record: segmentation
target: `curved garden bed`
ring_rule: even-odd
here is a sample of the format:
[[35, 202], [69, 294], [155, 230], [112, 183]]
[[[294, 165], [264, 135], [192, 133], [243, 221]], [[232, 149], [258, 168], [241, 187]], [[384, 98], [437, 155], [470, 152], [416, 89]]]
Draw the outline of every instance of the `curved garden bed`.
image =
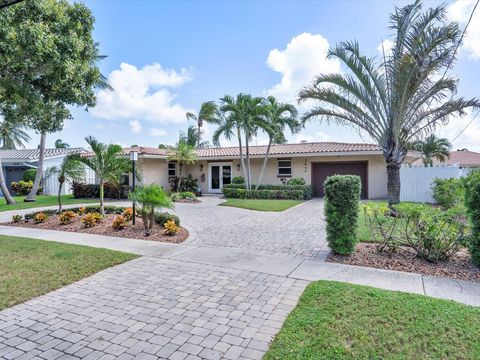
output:
[[[25, 216], [25, 218], [18, 218], [14, 221], [9, 222], [3, 225], [72, 232], [77, 232], [117, 237], [172, 243], [181, 243], [187, 239], [189, 235], [188, 231], [179, 225], [179, 220], [175, 215], [157, 216], [152, 228], [149, 236], [145, 236], [145, 230], [142, 219], [137, 214], [135, 226], [130, 219], [124, 220], [122, 228], [114, 228], [114, 223], [117, 218], [123, 216], [128, 209], [117, 207], [106, 207], [106, 214], [102, 219], [98, 219], [92, 226], [87, 227], [84, 221], [88, 214], [97, 214], [98, 208], [92, 207], [82, 208], [69, 209], [65, 212], [76, 214], [66, 223], [62, 223], [60, 215], [54, 211], [34, 213]], [[171, 218], [178, 225], [175, 232], [169, 234], [161, 223]], [[46, 215], [46, 219], [41, 222], [35, 219], [35, 216], [40, 213]]]

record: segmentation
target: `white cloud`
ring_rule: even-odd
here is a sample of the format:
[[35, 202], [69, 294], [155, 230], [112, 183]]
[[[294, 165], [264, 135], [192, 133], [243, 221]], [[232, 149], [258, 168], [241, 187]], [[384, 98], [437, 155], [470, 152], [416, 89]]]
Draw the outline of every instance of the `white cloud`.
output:
[[328, 142], [332, 140], [330, 135], [320, 131], [316, 131], [313, 135], [309, 135], [301, 133], [297, 134], [294, 135], [291, 142], [294, 143], [298, 143], [303, 141], [312, 142]]
[[167, 133], [164, 129], [158, 128], [152, 128], [150, 132], [151, 135], [157, 137], [161, 137], [167, 135]]
[[340, 62], [336, 59], [327, 59], [327, 53], [329, 48], [329, 44], [326, 38], [319, 34], [303, 33], [292, 38], [284, 50], [275, 49], [270, 51], [267, 61], [267, 66], [274, 71], [279, 72], [282, 76], [280, 82], [266, 91], [267, 95], [271, 95], [275, 96], [280, 100], [286, 102], [296, 103], [299, 91], [310, 84], [315, 76], [320, 74], [340, 72]]
[[385, 54], [385, 56], [389, 56], [392, 52], [393, 47], [395, 42], [389, 39], [386, 39], [380, 43], [377, 48], [378, 51], [383, 58], [383, 54]]
[[[438, 135], [446, 138], [453, 142], [452, 144], [454, 150], [459, 149], [466, 148], [472, 151], [480, 151], [480, 144], [478, 140], [480, 137], [480, 114], [472, 121], [474, 115], [476, 115], [476, 112], [472, 113], [470, 110], [464, 117], [460, 117], [452, 118], [447, 125], [440, 128], [438, 132]], [[465, 127], [466, 128], [457, 139], [453, 140]]]
[[142, 126], [140, 122], [141, 121], [135, 120], [131, 120], [133, 121], [129, 121], [129, 124], [132, 132], [137, 134], [141, 132], [142, 130]]
[[[467, 50], [472, 58], [480, 59], [480, 19], [479, 8], [474, 15], [470, 23], [464, 38], [464, 42], [463, 49]], [[457, 0], [447, 7], [447, 13], [449, 20], [458, 22], [462, 25], [465, 26], [470, 16], [475, 4], [476, 0]]]
[[115, 91], [105, 90], [99, 91], [97, 95], [97, 106], [90, 111], [94, 116], [105, 119], [144, 119], [164, 123], [179, 123], [185, 121], [185, 114], [189, 109], [184, 108], [181, 104], [175, 101], [176, 95], [171, 92], [171, 88], [176, 88], [191, 80], [190, 72], [184, 68], [179, 71], [172, 69], [165, 69], [158, 63], [147, 65], [140, 69], [133, 65], [121, 63], [120, 68], [111, 72], [108, 76], [108, 81]]

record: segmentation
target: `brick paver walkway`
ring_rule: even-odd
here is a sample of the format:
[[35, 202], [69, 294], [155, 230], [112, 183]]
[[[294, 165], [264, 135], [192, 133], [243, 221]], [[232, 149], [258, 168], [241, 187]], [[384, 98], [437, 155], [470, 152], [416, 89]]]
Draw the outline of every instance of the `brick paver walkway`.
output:
[[[56, 291], [0, 312], [0, 358], [9, 359], [133, 359], [155, 359], [159, 358], [178, 359], [260, 359], [308, 282], [260, 272], [169, 259], [153, 256], [144, 256], [135, 260], [106, 270]], [[191, 230], [192, 236], [186, 243], [191, 245], [241, 249], [272, 255], [289, 255], [313, 260], [325, 245], [321, 206], [321, 201], [311, 201], [281, 213], [264, 213], [215, 206], [221, 201], [216, 198], [204, 198], [202, 203], [197, 205], [181, 205], [176, 208], [184, 224]]]

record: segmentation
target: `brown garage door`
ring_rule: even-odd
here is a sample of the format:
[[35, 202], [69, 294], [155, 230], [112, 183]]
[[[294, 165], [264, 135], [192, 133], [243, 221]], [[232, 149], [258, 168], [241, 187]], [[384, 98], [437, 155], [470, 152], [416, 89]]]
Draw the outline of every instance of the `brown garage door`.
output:
[[362, 185], [361, 196], [362, 200], [368, 198], [367, 175], [367, 162], [328, 162], [324, 163], [312, 163], [312, 184], [315, 190], [315, 196], [319, 197], [323, 197], [324, 193], [323, 184], [327, 177], [333, 175], [356, 175], [360, 176]]

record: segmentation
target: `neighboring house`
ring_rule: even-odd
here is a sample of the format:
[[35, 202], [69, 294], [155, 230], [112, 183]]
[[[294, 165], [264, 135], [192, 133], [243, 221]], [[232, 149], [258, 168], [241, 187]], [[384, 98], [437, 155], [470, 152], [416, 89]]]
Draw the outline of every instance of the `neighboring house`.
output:
[[[323, 183], [327, 176], [338, 174], [351, 174], [360, 176], [362, 183], [362, 198], [369, 199], [387, 198], [387, 180], [386, 167], [381, 148], [377, 145], [327, 142], [305, 143], [272, 145], [268, 162], [262, 183], [267, 184], [281, 184], [282, 178], [304, 178], [306, 183], [314, 186], [316, 196], [323, 196]], [[197, 180], [203, 193], [221, 193], [222, 186], [230, 183], [233, 177], [243, 175], [240, 165], [239, 147], [213, 147], [197, 150], [198, 160], [195, 164], [186, 166], [183, 172], [184, 176], [190, 175]], [[169, 178], [173, 177], [178, 175], [178, 165], [174, 162], [168, 162], [168, 150], [144, 147], [125, 148], [123, 153], [128, 154], [134, 150], [138, 152], [138, 165], [143, 184], [156, 183], [169, 190]], [[252, 178], [253, 185], [257, 182], [267, 146], [250, 146]]]
[[[0, 157], [2, 160], [3, 172], [5, 177], [5, 181], [10, 191], [12, 191], [10, 183], [22, 180], [25, 170], [32, 168], [36, 168], [38, 164], [39, 153], [39, 149], [20, 149], [18, 150], [0, 150]], [[46, 174], [49, 168], [59, 165], [67, 155], [75, 153], [84, 152], [84, 148], [65, 148], [57, 149], [45, 149], [44, 170], [44, 174]], [[43, 179], [42, 186], [46, 195], [56, 195], [58, 191], [58, 182], [54, 175]], [[72, 192], [69, 185], [63, 187], [63, 193], [69, 194]]]
[[[461, 150], [451, 151], [450, 156], [445, 162], [441, 162], [434, 158], [433, 163], [434, 166], [440, 166], [445, 165], [443, 166], [458, 165], [461, 169], [472, 168], [480, 168], [480, 153], [469, 151], [466, 148]], [[423, 165], [422, 159], [416, 159], [411, 165]]]

